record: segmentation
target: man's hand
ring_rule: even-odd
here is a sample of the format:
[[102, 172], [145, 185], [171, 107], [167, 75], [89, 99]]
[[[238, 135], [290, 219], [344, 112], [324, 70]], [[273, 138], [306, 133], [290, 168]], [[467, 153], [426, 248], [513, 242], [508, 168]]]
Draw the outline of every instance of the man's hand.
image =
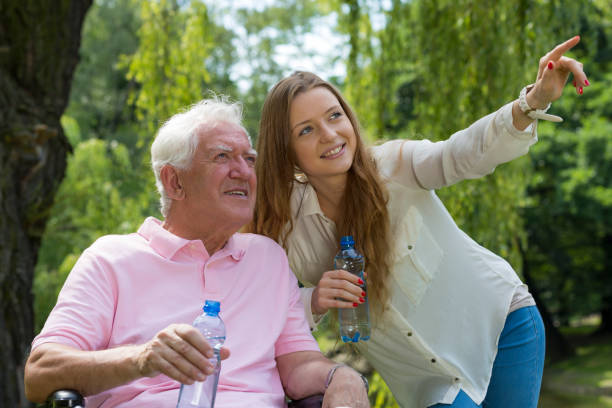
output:
[[325, 393], [322, 408], [348, 407], [355, 408], [369, 408], [370, 406], [365, 385], [359, 374], [354, 370], [347, 366], [342, 366], [337, 368]]
[[[214, 351], [202, 334], [192, 326], [187, 324], [173, 324], [159, 332], [153, 339], [139, 347], [139, 351], [136, 357], [136, 365], [141, 376], [148, 377], [153, 377], [161, 373], [184, 384], [192, 384], [196, 381], [204, 381], [207, 376], [214, 373], [214, 365], [209, 361], [214, 355]], [[221, 348], [221, 360], [226, 359], [229, 355], [229, 350]]]

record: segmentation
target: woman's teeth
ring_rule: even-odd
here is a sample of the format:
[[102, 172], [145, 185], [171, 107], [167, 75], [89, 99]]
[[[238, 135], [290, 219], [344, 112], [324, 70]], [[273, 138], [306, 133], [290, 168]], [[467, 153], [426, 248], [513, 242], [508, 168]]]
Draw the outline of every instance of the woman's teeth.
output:
[[336, 154], [340, 152], [343, 147], [343, 145], [341, 145], [336, 148], [324, 154], [323, 157], [328, 157]]

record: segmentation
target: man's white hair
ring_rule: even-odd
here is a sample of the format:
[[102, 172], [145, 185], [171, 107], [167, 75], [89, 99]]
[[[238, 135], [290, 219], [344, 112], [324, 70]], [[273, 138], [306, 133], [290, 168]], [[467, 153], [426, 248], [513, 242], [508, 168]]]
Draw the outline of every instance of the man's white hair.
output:
[[214, 96], [209, 99], [205, 99], [191, 106], [183, 112], [174, 115], [161, 126], [151, 147], [151, 153], [152, 167], [155, 175], [156, 185], [160, 195], [161, 211], [162, 215], [166, 217], [172, 201], [167, 195], [160, 177], [161, 170], [166, 164], [181, 169], [187, 169], [191, 164], [195, 152], [198, 146], [200, 133], [209, 130], [221, 123], [235, 124], [244, 130], [251, 144], [251, 140], [242, 124], [242, 104], [235, 102], [230, 102], [225, 96]]

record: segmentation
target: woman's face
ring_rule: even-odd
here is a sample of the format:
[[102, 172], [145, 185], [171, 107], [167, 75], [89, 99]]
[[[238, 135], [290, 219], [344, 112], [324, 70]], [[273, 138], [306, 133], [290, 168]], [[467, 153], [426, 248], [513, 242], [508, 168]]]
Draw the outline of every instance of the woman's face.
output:
[[339, 176], [345, 177], [352, 164], [356, 147], [356, 136], [352, 125], [334, 94], [326, 88], [319, 86], [297, 95], [291, 105], [290, 113], [291, 145], [299, 167], [308, 176], [309, 180], [320, 179], [328, 179]]

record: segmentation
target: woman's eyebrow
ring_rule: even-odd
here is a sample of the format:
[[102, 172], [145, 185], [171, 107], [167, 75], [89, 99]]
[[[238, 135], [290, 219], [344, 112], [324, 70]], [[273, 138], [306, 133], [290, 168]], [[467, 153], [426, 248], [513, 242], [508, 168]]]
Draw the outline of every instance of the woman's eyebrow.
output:
[[[324, 115], [327, 114], [332, 111], [337, 109], [341, 109], [341, 106], [339, 105], [334, 105], [328, 109], [323, 113]], [[291, 129], [292, 132], [297, 127], [310, 121], [312, 119], [308, 119], [294, 125]]]

